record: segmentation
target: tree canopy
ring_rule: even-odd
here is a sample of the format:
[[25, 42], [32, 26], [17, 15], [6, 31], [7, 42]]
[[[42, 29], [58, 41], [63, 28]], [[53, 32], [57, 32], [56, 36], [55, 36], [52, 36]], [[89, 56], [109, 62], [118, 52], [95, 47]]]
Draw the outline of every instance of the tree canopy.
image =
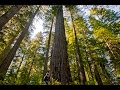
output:
[[[61, 5], [0, 5], [0, 85], [46, 85], [44, 78], [45, 75], [48, 71], [50, 75], [50, 80], [48, 81], [48, 85], [119, 85], [120, 83], [120, 23], [120, 5]], [[38, 22], [43, 21], [42, 25]], [[34, 32], [38, 32], [33, 36]]]

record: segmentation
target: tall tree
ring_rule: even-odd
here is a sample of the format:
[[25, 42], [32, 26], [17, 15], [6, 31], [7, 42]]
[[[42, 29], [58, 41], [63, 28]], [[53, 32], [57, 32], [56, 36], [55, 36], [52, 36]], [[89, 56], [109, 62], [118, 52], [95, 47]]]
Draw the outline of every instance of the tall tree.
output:
[[62, 85], [63, 84], [69, 84], [69, 83], [71, 80], [71, 76], [69, 64], [67, 50], [67, 45], [65, 33], [64, 23], [63, 14], [63, 9], [61, 4], [60, 6], [59, 4], [56, 18], [55, 31], [54, 42], [52, 51], [51, 60], [51, 64], [50, 62], [51, 66], [50, 68], [52, 76], [55, 80], [56, 80], [60, 81]]
[[28, 31], [29, 27], [31, 24], [33, 20], [39, 9], [39, 8], [34, 12], [36, 13], [31, 14], [31, 17], [29, 21], [26, 25], [25, 28], [21, 33], [19, 37], [14, 45], [7, 55], [8, 56], [5, 56], [3, 61], [1, 65], [0, 66], [0, 79], [3, 80], [4, 80], [4, 78], [9, 66], [10, 66], [12, 59], [13, 59], [16, 52], [20, 45], [20, 44]]
[[0, 31], [1, 31], [3, 26], [17, 13], [23, 6], [24, 5], [15, 5], [11, 7], [10, 10], [9, 10], [4, 14], [0, 17]]
[[[120, 65], [116, 62], [119, 62], [120, 58], [119, 60], [119, 56], [120, 56], [118, 51], [119, 49], [119, 38], [115, 36], [115, 34], [110, 31], [105, 25], [106, 24], [102, 24], [101, 21], [96, 20], [96, 19], [92, 17], [90, 18], [91, 22], [91, 23], [93, 27], [94, 36], [97, 40], [103, 44], [103, 46], [106, 50], [103, 52], [109, 52], [109, 57], [110, 57], [112, 61], [112, 65], [113, 63], [115, 67], [118, 66]], [[112, 72], [114, 71], [109, 71]], [[112, 74], [111, 76], [113, 76]], [[115, 78], [114, 76], [113, 78]]]
[[53, 16], [51, 23], [51, 25], [49, 35], [47, 46], [47, 48], [46, 57], [44, 63], [45, 61], [44, 66], [43, 76], [44, 78], [46, 71], [47, 73], [48, 68], [47, 70], [48, 57], [49, 52], [50, 48], [50, 43], [51, 37], [52, 29], [54, 18]]
[[[74, 23], [74, 19], [72, 13], [73, 13], [70, 7], [69, 9], [70, 13], [72, 22], [73, 29], [75, 41], [76, 55], [77, 64], [78, 68], [79, 78], [80, 76], [81, 85], [85, 85], [86, 83], [86, 78], [85, 73], [84, 66], [82, 62], [82, 58], [80, 52], [78, 41], [77, 34], [76, 33], [76, 29]], [[71, 5], [71, 7], [72, 7], [72, 6]]]

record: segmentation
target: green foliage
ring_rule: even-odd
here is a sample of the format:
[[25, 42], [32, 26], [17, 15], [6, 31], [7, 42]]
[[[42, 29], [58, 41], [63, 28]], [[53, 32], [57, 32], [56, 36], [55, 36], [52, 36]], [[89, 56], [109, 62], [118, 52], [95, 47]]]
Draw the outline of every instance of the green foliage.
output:
[[[119, 79], [113, 79], [120, 76], [120, 65], [119, 67], [120, 59], [120, 36], [119, 38], [120, 32], [120, 17], [119, 12], [116, 12], [110, 9], [106, 9], [103, 5], [103, 7], [99, 7], [99, 5], [94, 6], [96, 7], [88, 6], [93, 8], [88, 8], [88, 12], [90, 12], [90, 15], [86, 18], [80, 14], [82, 10], [79, 10], [77, 6], [75, 5], [65, 5], [64, 10], [64, 12], [68, 14], [64, 19], [65, 30], [67, 42], [68, 59], [69, 61], [71, 74], [72, 76], [72, 81], [69, 85], [80, 85], [79, 79], [78, 76], [78, 70], [76, 58], [75, 47], [75, 37], [73, 31], [73, 27], [71, 21], [70, 15], [69, 14], [69, 10], [71, 11], [73, 18], [73, 22], [77, 33], [78, 43], [83, 62], [86, 77], [87, 81], [86, 83], [89, 85], [97, 85], [97, 81], [95, 77], [95, 68], [94, 66], [96, 63], [97, 67], [98, 72], [99, 70], [100, 78], [101, 78], [104, 85], [108, 85], [117, 80], [119, 85], [120, 81]], [[47, 48], [48, 37], [51, 23], [52, 19], [55, 21], [56, 12], [58, 8], [58, 5], [41, 5], [41, 7], [37, 15], [37, 17], [41, 18], [44, 22], [43, 26], [44, 30], [43, 33], [38, 33], [32, 40], [30, 34], [32, 33], [31, 29], [24, 39], [16, 53], [16, 54], [6, 74], [6, 76], [4, 80], [0, 80], [0, 85], [43, 85], [46, 83], [42, 81], [43, 74], [45, 55]], [[4, 26], [2, 31], [0, 33], [0, 65], [3, 61], [2, 60], [3, 58], [11, 48], [13, 46], [19, 35], [25, 26], [26, 23], [30, 17], [29, 17], [32, 12], [34, 12], [39, 5], [27, 5], [23, 7], [22, 7], [18, 13]], [[0, 5], [0, 16], [2, 16], [5, 12], [9, 10], [12, 5]], [[54, 30], [52, 33], [50, 49], [49, 57], [49, 61], [51, 58], [51, 51], [53, 43], [54, 37]], [[52, 77], [51, 82], [52, 80], [52, 85], [61, 85], [61, 83], [56, 80], [55, 81]], [[34, 30], [34, 26], [32, 24], [30, 28]], [[108, 67], [111, 63], [111, 69]], [[55, 26], [53, 23], [53, 31]], [[48, 64], [48, 69], [50, 66], [50, 64]], [[86, 6], [81, 7], [84, 9]]]

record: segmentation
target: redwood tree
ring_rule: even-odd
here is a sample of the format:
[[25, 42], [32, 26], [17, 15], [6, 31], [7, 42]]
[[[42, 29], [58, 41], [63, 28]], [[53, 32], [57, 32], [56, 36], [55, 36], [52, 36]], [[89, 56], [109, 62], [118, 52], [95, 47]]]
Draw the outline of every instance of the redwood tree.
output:
[[67, 45], [65, 33], [64, 21], [63, 14], [63, 9], [61, 4], [60, 6], [59, 4], [57, 13], [56, 17], [55, 32], [54, 41], [52, 50], [51, 54], [52, 52], [51, 59], [51, 64], [50, 71], [51, 69], [52, 78], [54, 78], [54, 79], [59, 81], [60, 83], [66, 85], [64, 84], [69, 84], [69, 83], [71, 80], [71, 76], [69, 64], [68, 57], [67, 49]]
[[69, 9], [71, 17], [73, 29], [74, 36], [75, 42], [75, 47], [76, 55], [76, 59], [78, 70], [79, 75], [78, 73], [79, 77], [80, 80], [81, 84], [81, 85], [85, 85], [86, 83], [86, 79], [84, 67], [81, 54], [80, 55], [79, 43], [78, 45], [78, 40], [76, 32], [76, 27], [75, 29], [74, 20], [73, 14], [72, 10], [73, 12], [72, 7], [73, 9], [72, 5], [70, 8], [69, 6]]
[[16, 54], [17, 49], [19, 48], [20, 44], [27, 33], [30, 25], [31, 25], [32, 22], [39, 9], [40, 8], [38, 8], [35, 13], [31, 14], [31, 17], [28, 23], [26, 24], [25, 28], [21, 33], [16, 42], [9, 52], [4, 58], [2, 64], [0, 66], [0, 79], [3, 80], [4, 80], [5, 75], [13, 59], [15, 54]]

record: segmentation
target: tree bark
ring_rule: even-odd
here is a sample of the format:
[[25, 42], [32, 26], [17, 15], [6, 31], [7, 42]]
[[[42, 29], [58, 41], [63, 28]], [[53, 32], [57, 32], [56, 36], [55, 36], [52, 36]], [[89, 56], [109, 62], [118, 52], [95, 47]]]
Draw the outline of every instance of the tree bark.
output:
[[16, 5], [12, 6], [9, 10], [10, 11], [8, 11], [0, 17], [0, 31], [1, 31], [3, 26], [17, 13], [23, 6], [24, 5]]
[[68, 57], [67, 49], [67, 45], [65, 33], [64, 23], [63, 12], [62, 5], [60, 5], [59, 4], [56, 18], [55, 33], [53, 47], [51, 57], [51, 66], [50, 68], [52, 76], [54, 79], [60, 81], [58, 82], [62, 82], [60, 83], [64, 85], [66, 84], [69, 84], [70, 81], [72, 81], [71, 76], [69, 64]]
[[48, 69], [47, 68], [48, 60], [48, 56], [50, 48], [51, 35], [53, 23], [54, 21], [54, 17], [53, 17], [50, 29], [48, 42], [47, 48], [46, 57], [44, 61], [44, 65], [43, 76], [42, 81]]
[[21, 33], [19, 37], [16, 42], [12, 48], [6, 56], [3, 61], [1, 65], [0, 66], [0, 79], [3, 80], [4, 80], [5, 75], [11, 63], [12, 59], [13, 59], [15, 54], [16, 54], [17, 49], [19, 48], [20, 44], [28, 31], [29, 27], [33, 20], [35, 16], [39, 9], [37, 9], [35, 13], [31, 15], [30, 21], [26, 24], [25, 28]]
[[85, 73], [84, 66], [82, 62], [82, 57], [81, 56], [79, 47], [78, 42], [78, 38], [77, 38], [75, 26], [73, 20], [73, 16], [71, 10], [69, 10], [70, 12], [72, 22], [73, 28], [73, 30], [75, 41], [76, 54], [76, 58], [78, 59], [76, 59], [78, 64], [77, 64], [80, 77], [81, 83], [81, 85], [85, 85], [86, 83], [86, 78]]

